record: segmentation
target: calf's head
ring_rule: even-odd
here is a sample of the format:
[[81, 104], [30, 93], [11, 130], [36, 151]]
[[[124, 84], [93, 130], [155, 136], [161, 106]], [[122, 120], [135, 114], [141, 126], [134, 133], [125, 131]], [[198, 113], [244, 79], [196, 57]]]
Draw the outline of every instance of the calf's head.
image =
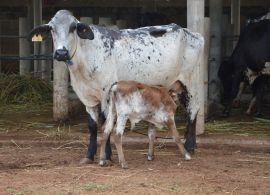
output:
[[59, 10], [55, 15], [48, 24], [44, 24], [36, 27], [29, 33], [29, 39], [32, 39], [32, 41], [41, 41], [47, 38], [51, 34], [53, 40], [54, 50], [54, 58], [59, 61], [69, 62], [76, 52], [77, 45], [78, 43], [78, 39], [87, 39], [92, 40], [94, 39], [94, 35], [91, 29], [88, 24], [80, 23], [72, 14], [72, 13], [66, 10]]

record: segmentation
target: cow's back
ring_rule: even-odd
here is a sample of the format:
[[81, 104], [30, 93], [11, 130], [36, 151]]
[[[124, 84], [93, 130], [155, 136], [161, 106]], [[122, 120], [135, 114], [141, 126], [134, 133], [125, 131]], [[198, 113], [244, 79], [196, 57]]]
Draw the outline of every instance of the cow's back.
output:
[[258, 22], [250, 23], [243, 31], [240, 35], [236, 48], [235, 48], [231, 57], [235, 68], [233, 69], [242, 71], [246, 69], [247, 67], [256, 72], [260, 71], [264, 67], [265, 63], [270, 61], [270, 20], [266, 19], [268, 20], [263, 20]]
[[162, 85], [167, 86], [179, 79], [181, 72], [189, 73], [197, 61], [203, 46], [203, 39], [201, 35], [194, 33], [175, 24], [150, 27], [145, 27], [137, 29], [113, 30], [97, 29], [96, 32], [101, 34], [98, 36], [101, 37], [104, 44], [106, 54], [104, 62], [102, 62], [104, 69], [109, 68], [114, 69], [115, 73], [117, 76], [117, 80], [133, 80], [152, 85]]

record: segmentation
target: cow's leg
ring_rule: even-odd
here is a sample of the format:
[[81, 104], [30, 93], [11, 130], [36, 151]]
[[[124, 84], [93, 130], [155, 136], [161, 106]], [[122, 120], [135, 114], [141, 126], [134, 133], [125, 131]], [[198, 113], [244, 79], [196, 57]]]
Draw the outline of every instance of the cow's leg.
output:
[[91, 163], [94, 161], [94, 157], [96, 153], [97, 149], [97, 132], [98, 126], [97, 124], [99, 120], [100, 108], [99, 104], [98, 106], [92, 107], [87, 107], [86, 109], [89, 114], [88, 119], [88, 127], [90, 135], [89, 139], [89, 143], [87, 151], [86, 158], [82, 159], [80, 163], [82, 164], [86, 164]]
[[264, 76], [259, 76], [261, 77], [258, 77], [254, 83], [253, 90], [255, 91], [256, 103], [256, 116], [262, 116], [262, 105], [264, 89], [264, 80], [265, 82]]
[[190, 155], [186, 150], [184, 147], [178, 132], [176, 128], [174, 120], [172, 119], [173, 120], [169, 120], [167, 123], [168, 128], [172, 133], [173, 138], [177, 145], [182, 155], [184, 156], [185, 160], [189, 160], [191, 159]]
[[239, 86], [241, 79], [241, 72], [237, 72], [234, 77], [233, 80], [232, 84], [232, 88], [228, 103], [225, 108], [223, 112], [223, 116], [228, 117], [231, 111], [232, 105], [232, 103], [237, 94], [239, 87]]
[[121, 165], [121, 167], [125, 169], [128, 168], [128, 165], [124, 157], [124, 155], [122, 145], [122, 136], [124, 132], [125, 127], [127, 120], [128, 119], [124, 116], [118, 116], [117, 119], [116, 125], [115, 134], [113, 134], [115, 146], [116, 146], [117, 151], [120, 165]]
[[249, 115], [252, 113], [252, 110], [256, 102], [256, 96], [253, 96], [252, 100], [250, 102], [248, 109], [247, 108], [246, 114]]
[[148, 155], [147, 157], [149, 161], [152, 161], [154, 158], [154, 143], [156, 135], [156, 133], [155, 126], [151, 124], [149, 124], [148, 130], [149, 144]]
[[233, 101], [233, 106], [237, 108], [240, 106], [241, 98], [242, 95], [245, 88], [246, 84], [243, 80], [241, 83], [240, 81], [239, 89], [236, 97]]
[[[190, 153], [194, 153], [195, 148], [196, 144], [196, 119], [197, 113], [198, 111], [196, 109], [192, 110], [193, 109], [189, 106], [195, 104], [194, 101], [196, 101], [195, 99], [189, 98], [193, 96], [189, 95], [188, 91], [186, 89], [180, 94], [178, 94], [178, 98], [180, 103], [186, 108], [187, 114], [187, 126], [185, 134], [186, 141], [184, 147], [185, 145], [185, 149]], [[190, 118], [193, 117], [194, 119]], [[192, 103], [193, 101], [193, 104]]]
[[186, 150], [190, 153], [194, 153], [196, 144], [196, 119], [197, 115], [193, 121], [192, 119], [191, 121], [190, 116], [188, 116], [187, 123], [187, 127], [185, 135], [186, 140], [184, 145]]

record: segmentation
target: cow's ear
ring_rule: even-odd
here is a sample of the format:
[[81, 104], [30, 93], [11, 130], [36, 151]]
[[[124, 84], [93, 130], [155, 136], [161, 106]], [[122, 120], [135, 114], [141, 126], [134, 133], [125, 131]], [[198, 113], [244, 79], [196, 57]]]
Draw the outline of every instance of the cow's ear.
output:
[[50, 34], [51, 28], [52, 30], [51, 26], [50, 26], [46, 24], [38, 26], [31, 30], [28, 36], [28, 40], [31, 41], [35, 42], [39, 42], [44, 40], [47, 39]]
[[91, 29], [88, 24], [82, 23], [77, 23], [77, 33], [80, 38], [85, 39], [93, 40], [94, 38], [94, 34], [92, 30]]

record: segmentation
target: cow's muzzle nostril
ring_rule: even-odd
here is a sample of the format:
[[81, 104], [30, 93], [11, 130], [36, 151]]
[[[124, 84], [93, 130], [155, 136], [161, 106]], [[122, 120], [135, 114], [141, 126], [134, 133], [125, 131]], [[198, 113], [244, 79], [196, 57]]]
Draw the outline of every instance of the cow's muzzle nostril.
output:
[[66, 49], [57, 49], [55, 52], [54, 57], [56, 60], [61, 61], [65, 61], [70, 60], [70, 56], [68, 50]]

